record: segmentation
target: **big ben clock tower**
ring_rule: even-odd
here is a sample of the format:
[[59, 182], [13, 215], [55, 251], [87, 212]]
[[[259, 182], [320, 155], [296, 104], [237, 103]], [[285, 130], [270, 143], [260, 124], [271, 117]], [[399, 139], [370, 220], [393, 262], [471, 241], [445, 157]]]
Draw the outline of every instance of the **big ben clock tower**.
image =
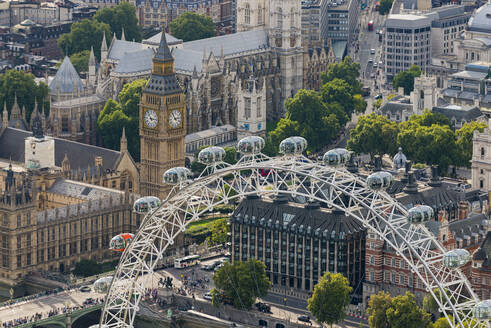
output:
[[184, 166], [185, 152], [186, 118], [185, 111], [185, 96], [175, 75], [174, 66], [174, 60], [167, 44], [164, 31], [162, 33], [161, 42], [153, 58], [152, 73], [150, 79], [142, 93], [139, 116], [139, 126], [141, 147], [140, 154], [141, 163], [140, 186], [140, 193], [145, 196], [152, 195], [164, 199], [170, 190], [169, 186], [165, 185], [162, 180], [163, 174], [169, 167]]

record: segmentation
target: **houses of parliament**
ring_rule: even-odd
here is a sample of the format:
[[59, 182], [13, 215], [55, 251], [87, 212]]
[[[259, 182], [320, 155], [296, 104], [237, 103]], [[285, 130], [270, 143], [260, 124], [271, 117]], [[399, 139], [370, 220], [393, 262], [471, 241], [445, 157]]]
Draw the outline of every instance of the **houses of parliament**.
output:
[[[43, 271], [69, 272], [81, 259], [93, 259], [100, 262], [110, 260], [118, 256], [107, 249], [110, 239], [119, 233], [136, 231], [142, 218], [131, 211], [134, 200], [141, 195], [154, 195], [164, 199], [170, 190], [162, 181], [162, 175], [169, 167], [184, 166], [187, 138], [194, 133], [221, 126], [228, 128], [234, 140], [246, 135], [260, 135], [265, 133], [266, 119], [275, 119], [284, 114], [283, 102], [301, 88], [316, 88], [312, 84], [333, 60], [332, 49], [321, 48], [306, 52], [301, 46], [300, 37], [299, 1], [271, 0], [269, 8], [258, 2], [251, 8], [249, 2], [238, 1], [239, 33], [184, 43], [163, 32], [142, 43], [113, 39], [108, 47], [104, 38], [101, 50], [101, 61], [98, 66], [91, 51], [87, 79], [82, 81], [67, 56], [49, 85], [51, 106], [50, 114], [36, 106], [28, 123], [25, 118], [25, 110], [15, 102], [10, 115], [4, 107], [0, 121], [0, 283], [16, 285], [27, 277]], [[148, 82], [142, 93], [139, 112], [140, 162], [136, 163], [129, 153], [124, 128], [121, 137], [119, 151], [100, 147], [95, 128], [98, 115], [109, 97], [116, 98], [123, 85], [139, 78], [147, 78]]]

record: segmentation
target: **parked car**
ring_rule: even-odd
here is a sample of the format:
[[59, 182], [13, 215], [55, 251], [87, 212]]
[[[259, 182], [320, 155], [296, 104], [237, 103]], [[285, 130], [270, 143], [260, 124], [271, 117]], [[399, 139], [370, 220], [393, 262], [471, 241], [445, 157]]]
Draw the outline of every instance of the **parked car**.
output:
[[297, 318], [299, 322], [300, 321], [305, 322], [310, 322], [310, 317], [306, 315], [302, 315]]
[[375, 54], [375, 49], [371, 48], [373, 49], [370, 49], [370, 53], [371, 55]]
[[382, 94], [377, 94], [375, 97], [376, 101], [377, 100], [382, 98]]
[[212, 296], [210, 292], [209, 292], [205, 294], [204, 294], [203, 298], [206, 300], [212, 301]]

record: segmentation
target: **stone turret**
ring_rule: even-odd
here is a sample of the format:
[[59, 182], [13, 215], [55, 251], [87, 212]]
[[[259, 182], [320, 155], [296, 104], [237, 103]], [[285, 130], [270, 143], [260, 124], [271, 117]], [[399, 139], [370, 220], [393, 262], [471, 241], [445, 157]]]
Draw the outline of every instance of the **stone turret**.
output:
[[8, 122], [9, 120], [8, 113], [6, 105], [6, 101], [4, 104], [4, 107], [2, 115], [2, 128], [4, 128], [8, 127]]
[[125, 127], [123, 127], [122, 134], [120, 141], [120, 151], [121, 153], [126, 152], [128, 151], [127, 146], [127, 139], [125, 133]]
[[14, 99], [14, 104], [11, 110], [10, 120], [17, 120], [21, 119], [21, 111], [19, 106], [18, 104], [17, 97], [15, 94]]
[[93, 48], [92, 46], [91, 48], [88, 66], [88, 83], [89, 87], [94, 87], [96, 83], [96, 65], [94, 53]]
[[108, 51], [106, 37], [105, 32], [104, 32], [102, 41], [101, 46], [101, 62], [107, 61], [106, 60], [108, 55]]

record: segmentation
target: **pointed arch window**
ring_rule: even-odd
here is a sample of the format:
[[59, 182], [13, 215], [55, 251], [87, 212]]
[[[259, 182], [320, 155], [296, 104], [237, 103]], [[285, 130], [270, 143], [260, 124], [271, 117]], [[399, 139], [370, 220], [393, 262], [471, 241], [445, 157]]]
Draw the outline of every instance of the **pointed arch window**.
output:
[[245, 9], [244, 18], [245, 24], [250, 24], [250, 7], [249, 3], [246, 3], [245, 5]]
[[294, 8], [291, 8], [290, 17], [290, 28], [296, 27], [295, 26], [295, 13]]
[[283, 16], [282, 9], [283, 8], [279, 7], [277, 9], [277, 28], [282, 29], [283, 27]]
[[261, 4], [258, 4], [257, 21], [258, 25], [262, 25], [264, 20], [263, 19], [264, 12], [262, 7]]

